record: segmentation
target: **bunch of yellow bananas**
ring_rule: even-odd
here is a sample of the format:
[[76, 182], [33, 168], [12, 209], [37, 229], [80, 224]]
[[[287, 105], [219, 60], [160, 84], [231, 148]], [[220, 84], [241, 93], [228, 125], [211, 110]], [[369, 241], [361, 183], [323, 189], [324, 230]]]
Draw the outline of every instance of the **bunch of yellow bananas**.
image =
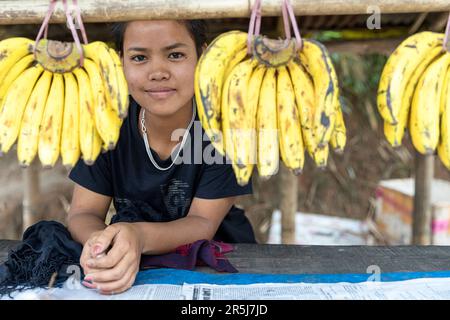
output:
[[83, 67], [80, 67], [80, 57], [71, 43], [65, 43], [41, 40], [34, 55], [34, 41], [24, 38], [10, 38], [0, 42], [0, 154], [7, 153], [17, 140], [17, 148], [18, 160], [22, 166], [29, 166], [37, 154], [44, 167], [53, 167], [61, 154], [63, 164], [72, 168], [81, 156], [87, 164], [93, 164], [102, 149], [107, 150], [114, 148], [118, 140], [122, 119], [126, 116], [128, 108], [128, 89], [123, 72], [120, 59], [115, 51], [102, 42], [94, 42], [83, 46], [84, 56]]
[[446, 167], [450, 169], [450, 54], [443, 49], [444, 33], [422, 32], [413, 35], [403, 41], [389, 58], [382, 73], [379, 85], [377, 100], [378, 109], [384, 121], [384, 132], [388, 141], [392, 146], [396, 147], [401, 145], [407, 127], [415, 149], [422, 154], [433, 154], [437, 149], [439, 157]]
[[335, 151], [343, 151], [346, 141], [346, 130], [339, 101], [338, 80], [332, 63], [327, 51], [323, 45], [313, 40], [304, 40], [303, 47], [300, 53], [296, 53], [294, 40], [287, 42], [267, 39], [259, 36], [252, 40], [253, 56], [247, 55], [247, 33], [236, 31], [230, 31], [219, 36], [209, 45], [197, 64], [195, 83], [195, 93], [200, 121], [216, 150], [230, 158], [238, 184], [247, 185], [256, 163], [259, 174], [262, 178], [268, 178], [277, 173], [280, 155], [285, 165], [297, 175], [303, 170], [305, 149], [319, 167], [326, 167], [330, 143]]

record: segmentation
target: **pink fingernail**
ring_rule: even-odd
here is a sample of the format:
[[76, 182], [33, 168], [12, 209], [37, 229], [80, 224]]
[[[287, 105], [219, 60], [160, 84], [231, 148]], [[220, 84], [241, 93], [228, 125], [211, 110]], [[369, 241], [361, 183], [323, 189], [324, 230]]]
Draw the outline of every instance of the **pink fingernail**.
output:
[[94, 246], [94, 254], [98, 254], [101, 253], [102, 249], [103, 248], [99, 245], [95, 245], [97, 246]]
[[85, 281], [83, 281], [82, 284], [86, 287], [93, 289], [97, 288], [96, 287], [95, 285]]

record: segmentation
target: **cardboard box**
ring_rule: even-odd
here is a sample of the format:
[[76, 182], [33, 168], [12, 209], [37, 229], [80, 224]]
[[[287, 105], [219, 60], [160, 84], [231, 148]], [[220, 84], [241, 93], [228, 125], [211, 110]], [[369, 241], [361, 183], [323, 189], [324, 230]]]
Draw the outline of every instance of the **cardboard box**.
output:
[[[388, 243], [394, 245], [408, 245], [412, 243], [413, 207], [414, 205], [414, 179], [382, 180], [376, 190], [376, 204], [375, 223], [379, 231]], [[431, 224], [432, 236], [432, 244], [437, 245], [450, 245], [450, 182], [438, 179], [434, 179], [432, 183], [431, 197], [432, 209], [432, 220]]]

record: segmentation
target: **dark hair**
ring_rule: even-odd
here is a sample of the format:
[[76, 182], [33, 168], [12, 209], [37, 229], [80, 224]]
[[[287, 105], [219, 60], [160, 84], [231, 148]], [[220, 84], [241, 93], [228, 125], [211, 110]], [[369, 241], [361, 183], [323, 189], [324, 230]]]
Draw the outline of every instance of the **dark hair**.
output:
[[[180, 23], [184, 23], [188, 31], [192, 37], [195, 43], [197, 55], [198, 58], [201, 55], [203, 50], [203, 45], [207, 42], [206, 29], [206, 20], [179, 20]], [[122, 54], [123, 50], [124, 35], [127, 27], [127, 22], [119, 22], [112, 25], [112, 30], [115, 40], [115, 45], [117, 50]]]

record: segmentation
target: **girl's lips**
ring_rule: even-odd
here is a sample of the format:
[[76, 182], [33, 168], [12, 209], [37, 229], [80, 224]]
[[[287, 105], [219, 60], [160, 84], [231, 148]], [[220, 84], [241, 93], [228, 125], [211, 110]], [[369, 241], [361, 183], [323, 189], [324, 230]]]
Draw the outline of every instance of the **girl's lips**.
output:
[[174, 89], [162, 89], [160, 90], [149, 90], [145, 91], [147, 95], [148, 95], [154, 99], [161, 100], [166, 99], [175, 93], [177, 91]]

